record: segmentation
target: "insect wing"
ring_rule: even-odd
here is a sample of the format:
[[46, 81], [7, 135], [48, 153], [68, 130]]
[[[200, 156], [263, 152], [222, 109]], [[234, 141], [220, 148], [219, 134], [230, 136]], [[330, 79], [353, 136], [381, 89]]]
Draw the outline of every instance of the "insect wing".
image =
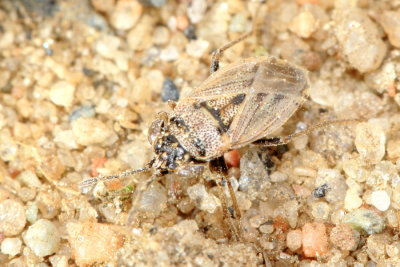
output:
[[232, 64], [221, 69], [211, 75], [202, 83], [200, 87], [196, 88], [188, 97], [200, 101], [215, 100], [226, 97], [235, 96], [241, 94], [245, 94], [248, 92], [249, 86], [253, 83], [254, 79], [255, 71], [259, 63], [255, 60], [248, 59], [243, 61], [243, 63], [236, 64]]
[[285, 61], [274, 58], [267, 58], [269, 59], [259, 60], [257, 65], [252, 83], [247, 89], [246, 98], [243, 104], [240, 108], [231, 124], [227, 133], [230, 136], [232, 148], [237, 148], [243, 146], [268, 135], [284, 124], [298, 108], [304, 100], [305, 92], [309, 85], [307, 74], [305, 70], [290, 64]]

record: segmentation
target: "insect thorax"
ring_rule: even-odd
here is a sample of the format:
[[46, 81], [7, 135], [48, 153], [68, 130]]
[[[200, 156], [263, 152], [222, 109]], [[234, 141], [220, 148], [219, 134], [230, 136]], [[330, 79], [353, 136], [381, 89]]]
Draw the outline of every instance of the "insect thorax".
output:
[[178, 141], [190, 154], [194, 158], [198, 160], [210, 160], [220, 156], [230, 148], [230, 143], [227, 133], [234, 114], [234, 112], [228, 116], [226, 112], [222, 113], [218, 107], [208, 102], [198, 102], [185, 99], [186, 100], [178, 103], [170, 117], [170, 132], [176, 137]]

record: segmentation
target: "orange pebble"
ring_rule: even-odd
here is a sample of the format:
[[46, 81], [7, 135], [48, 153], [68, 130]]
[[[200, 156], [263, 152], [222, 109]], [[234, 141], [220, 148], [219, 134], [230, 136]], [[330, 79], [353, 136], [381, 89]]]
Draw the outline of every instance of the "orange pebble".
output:
[[177, 29], [181, 30], [182, 31], [186, 29], [189, 25], [189, 21], [187, 17], [184, 15], [180, 15], [176, 17], [177, 25]]
[[121, 189], [124, 185], [120, 179], [111, 179], [113, 180], [106, 181], [105, 184], [107, 189], [111, 191], [113, 191]]
[[107, 160], [107, 158], [103, 157], [97, 157], [92, 160], [91, 171], [91, 175], [94, 177], [99, 175], [98, 171], [96, 170], [100, 167], [104, 165], [104, 164]]
[[224, 158], [225, 162], [226, 163], [228, 167], [239, 167], [240, 165], [240, 154], [238, 150], [232, 150], [224, 154]]
[[314, 258], [326, 254], [328, 251], [328, 238], [325, 225], [322, 223], [306, 223], [302, 229], [302, 242], [303, 252], [305, 257]]

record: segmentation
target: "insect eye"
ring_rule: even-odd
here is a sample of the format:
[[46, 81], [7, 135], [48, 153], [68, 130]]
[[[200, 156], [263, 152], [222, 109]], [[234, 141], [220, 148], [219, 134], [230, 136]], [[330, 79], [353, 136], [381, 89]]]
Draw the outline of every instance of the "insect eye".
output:
[[148, 136], [148, 140], [150, 144], [154, 146], [156, 142], [159, 138], [161, 135], [162, 130], [164, 122], [162, 121], [164, 120], [155, 120], [151, 125], [149, 129]]

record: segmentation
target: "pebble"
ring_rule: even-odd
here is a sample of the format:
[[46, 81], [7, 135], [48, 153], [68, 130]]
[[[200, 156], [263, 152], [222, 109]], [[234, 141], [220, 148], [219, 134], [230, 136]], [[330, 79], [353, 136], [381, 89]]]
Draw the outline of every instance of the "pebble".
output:
[[356, 128], [355, 144], [358, 151], [362, 159], [366, 161], [371, 164], [377, 163], [384, 157], [385, 153], [385, 149], [386, 137], [384, 132], [382, 128], [378, 125], [365, 122], [363, 123], [359, 123]]
[[306, 257], [310, 257], [312, 258], [326, 254], [329, 250], [328, 249], [328, 238], [325, 225], [323, 223], [319, 223], [313, 222], [315, 223], [306, 223], [302, 228], [302, 244], [303, 252]]
[[301, 248], [302, 244], [302, 238], [303, 240], [302, 231], [300, 230], [292, 230], [288, 232], [286, 239], [286, 244], [288, 248], [292, 251], [295, 251]]
[[366, 232], [367, 234], [371, 234], [380, 233], [385, 227], [385, 222], [384, 218], [380, 216], [375, 212], [371, 210], [365, 208], [361, 208], [352, 211], [344, 216], [343, 222], [348, 224], [352, 226], [356, 230]]
[[170, 34], [168, 28], [164, 26], [156, 26], [153, 33], [153, 41], [155, 45], [162, 45], [167, 44], [170, 38]]
[[27, 170], [22, 172], [15, 178], [23, 184], [31, 188], [40, 188], [42, 184], [35, 172], [34, 172], [30, 170]]
[[379, 210], [381, 211], [385, 211], [389, 208], [391, 201], [390, 202], [390, 197], [386, 191], [382, 190], [376, 190], [378, 191], [373, 191], [371, 195], [371, 204]]
[[[238, 150], [235, 149], [228, 152], [224, 153], [223, 157], [226, 164], [229, 168], [231, 167], [235, 167], [234, 171], [235, 170], [237, 170], [239, 171], [238, 167], [240, 166], [240, 156], [241, 156]], [[234, 169], [229, 169], [232, 170]], [[239, 176], [239, 173], [238, 174]]]
[[183, 32], [185, 36], [186, 36], [188, 40], [195, 40], [197, 39], [196, 30], [195, 26], [192, 24], [190, 24]]
[[295, 17], [294, 17], [292, 21], [289, 29], [298, 36], [302, 38], [309, 38], [317, 28], [318, 25], [317, 20], [311, 12], [307, 10], [305, 10], [301, 12]]
[[275, 229], [273, 225], [265, 224], [264, 224], [259, 227], [259, 231], [264, 234], [269, 234], [273, 233], [274, 229]]
[[5, 238], [1, 243], [1, 252], [4, 254], [11, 255], [9, 256], [13, 257], [21, 252], [22, 241], [18, 238]]
[[194, 57], [195, 58], [201, 58], [206, 52], [210, 45], [208, 41], [202, 39], [199, 39], [195, 40], [191, 40], [186, 46], [186, 53], [190, 56]]
[[386, 245], [386, 253], [387, 253], [389, 257], [394, 258], [399, 258], [400, 256], [400, 242], [398, 241], [396, 241], [389, 245]]
[[70, 107], [73, 103], [74, 98], [75, 86], [72, 84], [68, 82], [65, 81], [61, 81], [56, 83], [50, 88], [49, 95], [50, 100], [55, 104], [59, 106], [68, 107]]
[[394, 46], [398, 48], [400, 48], [400, 12], [399, 10], [395, 11], [390, 10], [386, 10], [381, 15], [379, 20], [384, 30], [388, 36], [389, 40], [390, 43]]
[[326, 220], [329, 218], [330, 212], [330, 205], [325, 202], [314, 202], [311, 206], [311, 214], [313, 215], [316, 220]]
[[161, 60], [166, 61], [174, 61], [178, 59], [180, 54], [178, 48], [174, 45], [170, 45], [165, 48], [161, 50], [160, 57]]
[[187, 191], [188, 195], [198, 208], [204, 211], [206, 211], [210, 213], [214, 213], [218, 207], [219, 203], [217, 199], [214, 195], [209, 194], [206, 190], [205, 186], [202, 184], [197, 184], [188, 188]]
[[162, 101], [166, 102], [170, 100], [172, 101], [176, 101], [179, 100], [179, 91], [177, 87], [174, 82], [170, 79], [169, 78], [165, 78], [163, 82], [162, 88], [161, 91], [161, 97]]
[[245, 16], [241, 13], [236, 13], [232, 18], [229, 25], [229, 31], [232, 32], [236, 32], [243, 33], [246, 29], [246, 24], [247, 20]]
[[346, 191], [348, 187], [344, 178], [337, 169], [319, 169], [318, 172], [317, 177], [315, 181], [315, 186], [318, 187], [322, 186], [326, 184], [327, 189], [325, 194], [325, 198], [328, 202], [333, 203], [344, 200], [345, 199]]
[[70, 265], [68, 263], [69, 257], [68, 257], [65, 255], [55, 255], [50, 257], [49, 258], [49, 262], [50, 262], [52, 267], [69, 267]]
[[82, 117], [94, 117], [96, 114], [96, 112], [93, 106], [84, 105], [72, 111], [68, 118], [69, 121], [71, 122]]
[[156, 7], [160, 7], [166, 4], [167, 0], [140, 0], [141, 3], [145, 5]]
[[341, 224], [336, 226], [331, 230], [330, 237], [330, 241], [336, 246], [342, 250], [352, 251], [356, 249], [359, 243], [360, 239], [360, 233], [357, 231], [351, 228], [349, 225], [345, 224]]
[[24, 229], [26, 222], [25, 209], [23, 205], [19, 202], [10, 198], [0, 202], [0, 232], [7, 236], [13, 236], [19, 234]]
[[368, 16], [363, 10], [356, 8], [345, 8], [341, 9], [337, 9], [334, 15], [335, 26], [334, 31], [340, 46], [341, 51], [346, 57], [350, 65], [362, 73], [363, 73], [375, 70], [380, 66], [386, 54], [387, 49], [385, 44], [381, 39], [379, 30], [377, 26]]
[[24, 243], [34, 252], [36, 256], [40, 257], [44, 257], [52, 254], [58, 251], [59, 246], [60, 242], [60, 234], [58, 228], [55, 224], [48, 220], [44, 219], [40, 219], [30, 226], [26, 232], [23, 236]]
[[288, 175], [285, 173], [277, 171], [273, 172], [270, 176], [271, 182], [278, 183], [280, 183], [288, 180]]
[[95, 50], [98, 54], [107, 59], [111, 59], [115, 58], [117, 52], [119, 47], [121, 44], [121, 40], [117, 37], [112, 35], [108, 35], [104, 34], [95, 42]]
[[314, 187], [313, 193], [312, 191], [314, 197], [316, 198], [320, 198], [325, 197], [326, 194], [329, 189], [328, 185], [327, 184], [323, 184], [319, 186], [315, 188]]
[[123, 235], [119, 232], [117, 228], [107, 224], [88, 222], [70, 222], [66, 225], [68, 236], [68, 240], [72, 248], [74, 258], [78, 266], [92, 265], [96, 263], [106, 262], [107, 261], [114, 257], [118, 249], [123, 246], [124, 239]]
[[270, 184], [266, 168], [263, 163], [258, 154], [258, 149], [250, 149], [240, 158], [240, 169], [239, 190], [247, 192], [249, 199], [251, 200], [262, 193], [265, 188]]
[[[384, 233], [380, 234], [375, 234], [368, 237], [365, 247], [369, 257], [374, 261], [377, 262], [381, 259], [387, 258], [386, 257], [386, 246], [391, 243], [391, 239], [388, 234]], [[390, 264], [386, 265], [385, 264], [381, 266], [396, 266]]]
[[400, 159], [400, 139], [395, 139], [397, 140], [389, 140], [387, 143], [387, 156], [389, 160], [391, 160], [395, 161], [399, 159]]
[[34, 199], [36, 195], [36, 190], [31, 188], [25, 187], [21, 187], [21, 188], [18, 192], [18, 197], [24, 202], [30, 201]]
[[203, 18], [205, 11], [206, 13], [207, 5], [207, 1], [205, 0], [193, 0], [187, 10], [187, 13], [191, 23], [196, 24], [200, 22]]
[[101, 121], [97, 119], [93, 118], [87, 118], [83, 117], [76, 120], [71, 123], [72, 127], [72, 131], [74, 135], [75, 139], [78, 144], [86, 146], [95, 144], [99, 144], [105, 141], [113, 135], [112, 130], [108, 127]]
[[144, 15], [140, 20], [140, 22], [134, 28], [130, 30], [126, 37], [126, 39], [130, 49], [134, 51], [141, 51], [152, 46], [153, 42], [153, 37], [151, 34], [153, 30], [155, 22], [154, 18], [148, 15]]
[[139, 209], [143, 211], [147, 212], [155, 216], [159, 215], [163, 210], [167, 208], [167, 194], [166, 190], [163, 186], [158, 183], [152, 183], [148, 188], [143, 194], [141, 199], [139, 203]]
[[136, 24], [140, 17], [142, 13], [143, 9], [142, 5], [136, 0], [125, 0], [123, 1], [118, 1], [114, 9], [110, 15], [110, 22], [112, 26], [118, 30], [128, 30], [132, 28]]
[[390, 61], [382, 65], [382, 67], [375, 71], [369, 73], [365, 76], [365, 80], [370, 87], [374, 89], [380, 94], [382, 94], [386, 92], [389, 92], [389, 96], [393, 96], [394, 95], [390, 95], [389, 89], [395, 86], [396, 79], [397, 75], [396, 65], [394, 62]]
[[37, 204], [34, 202], [29, 202], [26, 209], [26, 217], [27, 221], [31, 223], [32, 224], [38, 220], [39, 209], [38, 208]]
[[355, 190], [351, 189], [350, 189], [348, 190], [347, 190], [344, 202], [344, 205], [345, 209], [349, 211], [357, 209], [362, 205], [363, 201], [359, 196], [359, 195]]
[[58, 193], [57, 191], [50, 190], [48, 191], [40, 191], [36, 198], [36, 202], [37, 206], [38, 207], [43, 218], [47, 219], [51, 219], [55, 217], [59, 214], [61, 207], [61, 202], [59, 201], [61, 197]]
[[115, 2], [117, 0], [91, 0], [91, 2], [92, 6], [98, 11], [101, 12], [109, 12], [114, 8]]

